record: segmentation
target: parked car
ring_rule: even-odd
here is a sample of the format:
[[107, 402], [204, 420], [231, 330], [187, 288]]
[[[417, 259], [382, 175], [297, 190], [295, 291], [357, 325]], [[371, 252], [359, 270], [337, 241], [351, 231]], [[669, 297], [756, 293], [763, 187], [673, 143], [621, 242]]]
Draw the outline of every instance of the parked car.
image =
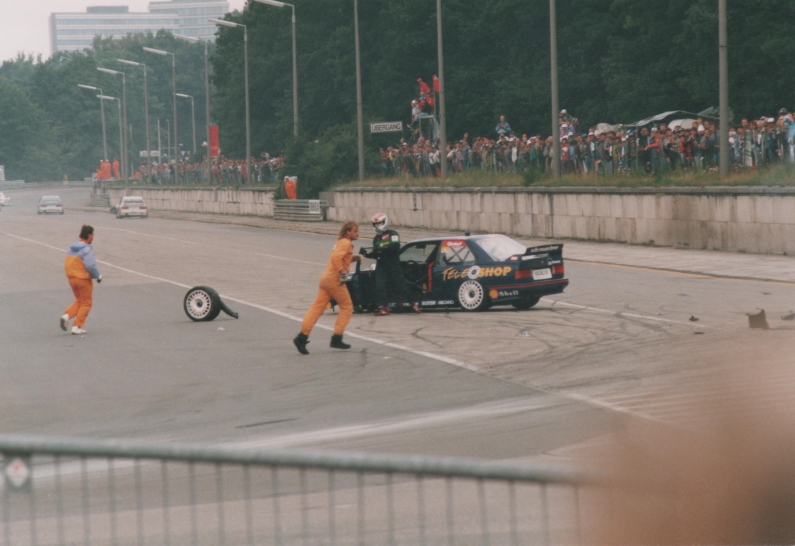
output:
[[0, 206], [6, 206], [10, 204], [11, 199], [8, 195], [7, 197], [3, 192], [0, 192]]
[[53, 195], [48, 196], [42, 196], [38, 205], [38, 214], [64, 214], [64, 208], [60, 197]]
[[[563, 244], [546, 245], [527, 248], [512, 238], [498, 234], [428, 238], [409, 242], [401, 249], [400, 260], [411, 296], [423, 308], [459, 307], [466, 311], [484, 310], [494, 305], [511, 305], [520, 310], [531, 309], [543, 296], [561, 293], [568, 286], [562, 254]], [[348, 285], [356, 311], [375, 310], [375, 264], [364, 258], [357, 265]], [[390, 306], [407, 306], [409, 302], [390, 302]]]
[[148, 218], [148, 210], [143, 198], [139, 196], [126, 196], [121, 198], [118, 204], [115, 208], [116, 217], [119, 219], [126, 217], [135, 217]]

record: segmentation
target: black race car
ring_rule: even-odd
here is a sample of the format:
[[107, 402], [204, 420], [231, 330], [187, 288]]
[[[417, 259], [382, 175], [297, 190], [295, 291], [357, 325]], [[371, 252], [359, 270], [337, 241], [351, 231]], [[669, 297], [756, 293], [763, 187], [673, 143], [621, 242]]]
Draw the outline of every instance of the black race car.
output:
[[[570, 281], [566, 278], [562, 254], [563, 244], [555, 244], [526, 248], [518, 242], [504, 235], [491, 234], [441, 237], [417, 240], [408, 243], [401, 249], [400, 260], [412, 297], [424, 308], [442, 308], [458, 306], [467, 311], [484, 310], [493, 305], [509, 304], [523, 311], [536, 305], [542, 296], [562, 293]], [[375, 263], [363, 257], [348, 285], [356, 311], [375, 310]], [[410, 302], [391, 302], [390, 307], [408, 306]]]

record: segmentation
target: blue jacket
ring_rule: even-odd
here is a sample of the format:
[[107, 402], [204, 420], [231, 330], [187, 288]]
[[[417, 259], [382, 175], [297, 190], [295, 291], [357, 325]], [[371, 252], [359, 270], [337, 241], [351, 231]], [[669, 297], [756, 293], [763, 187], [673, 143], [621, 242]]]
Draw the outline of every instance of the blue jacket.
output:
[[88, 279], [101, 277], [98, 269], [94, 252], [92, 246], [81, 240], [72, 245], [68, 251], [65, 266], [67, 277], [84, 278]]

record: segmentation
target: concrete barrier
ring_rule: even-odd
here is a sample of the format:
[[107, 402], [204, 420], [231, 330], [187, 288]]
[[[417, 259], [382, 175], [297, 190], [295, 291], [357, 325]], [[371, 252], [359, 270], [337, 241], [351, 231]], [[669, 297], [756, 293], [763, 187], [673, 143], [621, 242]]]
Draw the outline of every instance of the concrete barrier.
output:
[[131, 195], [143, 196], [149, 209], [153, 211], [161, 210], [221, 214], [262, 216], [273, 217], [273, 206], [274, 188], [231, 189], [219, 188], [182, 188], [176, 187], [159, 189], [149, 188], [130, 187], [126, 188], [112, 188], [107, 190], [112, 207], [124, 196]]
[[446, 232], [496, 232], [528, 237], [547, 238], [565, 238], [768, 254], [795, 254], [795, 188], [773, 187], [705, 187], [701, 188], [506, 188], [499, 189], [403, 188], [344, 188], [336, 190], [328, 212], [328, 220], [355, 220], [367, 223], [374, 212], [386, 212], [394, 225], [426, 228]]
[[[769, 254], [795, 254], [795, 188], [773, 187], [705, 187], [701, 188], [471, 188], [342, 188], [321, 194], [320, 198], [329, 202], [327, 218], [333, 221], [356, 220], [366, 224], [375, 212], [387, 212], [393, 225], [426, 228], [442, 233], [459, 232], [496, 232], [525, 237], [574, 239]], [[142, 195], [151, 209], [274, 217], [274, 188], [237, 189], [145, 188], [108, 189], [112, 206], [124, 195]]]

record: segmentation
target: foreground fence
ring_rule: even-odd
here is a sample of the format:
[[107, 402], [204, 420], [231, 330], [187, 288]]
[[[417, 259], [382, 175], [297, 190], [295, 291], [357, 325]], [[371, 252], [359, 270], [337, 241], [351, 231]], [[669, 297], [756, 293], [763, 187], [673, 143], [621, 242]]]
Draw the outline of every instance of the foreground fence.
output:
[[581, 478], [572, 473], [517, 465], [465, 459], [375, 455], [337, 452], [280, 451], [182, 445], [154, 445], [124, 442], [0, 435], [4, 480], [0, 536], [4, 544], [167, 545], [383, 545], [476, 545], [579, 544], [581, 536], [580, 511]]

